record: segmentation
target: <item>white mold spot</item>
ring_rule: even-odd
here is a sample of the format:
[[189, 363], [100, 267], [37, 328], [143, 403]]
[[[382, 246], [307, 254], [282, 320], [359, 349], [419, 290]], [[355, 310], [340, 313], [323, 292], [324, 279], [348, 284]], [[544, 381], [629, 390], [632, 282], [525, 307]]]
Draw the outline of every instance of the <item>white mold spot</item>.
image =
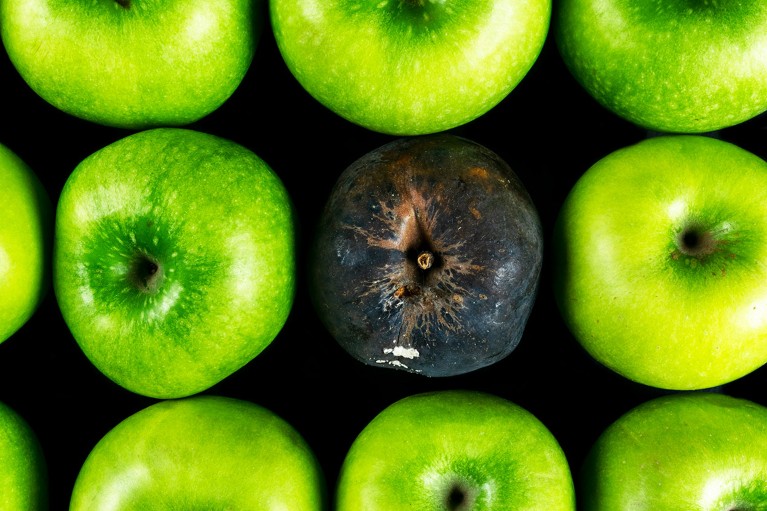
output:
[[404, 369], [410, 369], [406, 365], [397, 360], [385, 360], [381, 359], [374, 361], [378, 364], [386, 365], [386, 364]]
[[387, 348], [383, 350], [384, 354], [391, 355], [397, 357], [401, 357], [409, 359], [414, 359], [420, 356], [418, 350], [414, 348], [407, 348], [400, 346], [396, 346], [393, 348]]

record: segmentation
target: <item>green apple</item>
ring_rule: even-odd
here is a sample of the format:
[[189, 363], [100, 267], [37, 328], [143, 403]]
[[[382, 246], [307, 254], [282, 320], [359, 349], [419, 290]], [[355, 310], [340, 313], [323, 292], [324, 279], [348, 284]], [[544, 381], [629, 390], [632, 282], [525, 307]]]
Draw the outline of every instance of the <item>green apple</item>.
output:
[[138, 394], [162, 398], [180, 397], [203, 391], [245, 365], [270, 344], [283, 327], [292, 307], [296, 283], [295, 217], [291, 200], [280, 178], [263, 159], [239, 144], [210, 134], [182, 128], [156, 128], [128, 135], [86, 157], [74, 170], [63, 186], [56, 213], [53, 286], [61, 312], [77, 343], [95, 366], [116, 383]]
[[11, 61], [21, 76], [36, 93], [55, 107], [77, 117], [101, 124], [129, 128], [143, 128], [164, 125], [184, 125], [200, 119], [220, 107], [240, 84], [251, 64], [264, 23], [260, 0], [109, 0], [94, 2], [70, 2], [63, 0], [3, 0], [0, 4], [0, 34]]
[[466, 123], [484, 114], [507, 96], [529, 72], [539, 55], [547, 35], [551, 16], [551, 0], [391, 0], [360, 2], [340, 0], [273, 0], [269, 3], [273, 31], [280, 52], [289, 70], [310, 95], [341, 117], [374, 131], [403, 135], [422, 134], [446, 130]]
[[767, 408], [745, 399], [710, 392], [682, 392], [652, 399], [630, 410], [605, 429], [588, 453], [583, 467], [579, 501], [583, 511], [726, 511], [767, 510]]
[[717, 1], [664, 0], [561, 0], [553, 17], [552, 29], [563, 59], [577, 81], [603, 106], [633, 123], [654, 131], [684, 133], [701, 133], [714, 131], [746, 121], [767, 110], [767, 7], [763, 0]]
[[43, 450], [38, 438], [28, 422], [17, 412], [5, 403], [0, 402], [0, 508], [4, 511], [44, 511], [48, 509], [48, 480], [47, 465]]
[[174, 510], [189, 509], [222, 510], [270, 510], [319, 511], [325, 508], [326, 486], [323, 472], [310, 446], [295, 428], [273, 412], [249, 401], [213, 395], [198, 395], [192, 397], [157, 402], [127, 417], [100, 439], [86, 458], [77, 477], [72, 492], [69, 511]]
[[754, 154], [723, 140], [701, 135], [667, 135], [648, 138], [603, 157], [579, 178], [563, 203], [554, 229], [554, 289], [557, 303], [572, 334], [595, 359], [631, 380], [664, 389], [687, 390], [715, 387], [736, 379], [767, 363], [767, 219], [767, 163]]
[[5, 145], [0, 144], [0, 187], [4, 191], [0, 203], [0, 286], [0, 342], [5, 341], [27, 322], [36, 311], [49, 289], [50, 248], [53, 229], [53, 207], [50, 198], [36, 174], [20, 157]]
[[336, 511], [482, 511], [522, 509], [538, 509], [550, 511], [575, 511], [574, 489], [569, 464], [557, 440], [541, 421], [528, 411], [500, 396], [471, 390], [442, 390], [411, 395], [391, 404], [368, 423], [351, 445], [341, 467], [336, 494]]

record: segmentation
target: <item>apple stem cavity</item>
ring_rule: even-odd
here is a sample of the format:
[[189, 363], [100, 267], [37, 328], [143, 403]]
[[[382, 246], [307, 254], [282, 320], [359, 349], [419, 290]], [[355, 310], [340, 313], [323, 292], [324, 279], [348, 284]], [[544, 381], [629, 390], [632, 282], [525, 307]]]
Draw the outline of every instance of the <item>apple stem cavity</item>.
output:
[[157, 292], [163, 279], [163, 273], [162, 268], [158, 262], [144, 253], [134, 259], [129, 272], [129, 278], [138, 290], [144, 293], [153, 294]]
[[680, 252], [684, 255], [700, 259], [712, 254], [716, 251], [717, 245], [716, 241], [712, 233], [696, 226], [683, 229], [679, 234], [677, 240], [677, 246]]
[[476, 498], [476, 493], [469, 487], [465, 484], [461, 483], [457, 483], [450, 486], [447, 493], [445, 502], [447, 511], [465, 511], [471, 509], [474, 505]]
[[123, 8], [128, 9], [131, 7], [131, 1], [129, 0], [115, 0], [116, 3]]
[[457, 488], [453, 488], [450, 493], [448, 497], [448, 509], [453, 510], [460, 509], [465, 500], [465, 495], [461, 490]]

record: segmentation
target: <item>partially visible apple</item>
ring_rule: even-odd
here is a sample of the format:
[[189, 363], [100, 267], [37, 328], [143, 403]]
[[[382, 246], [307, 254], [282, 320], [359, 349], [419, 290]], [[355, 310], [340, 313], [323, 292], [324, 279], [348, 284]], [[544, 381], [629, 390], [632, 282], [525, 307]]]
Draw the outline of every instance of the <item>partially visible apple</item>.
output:
[[317, 314], [337, 342], [357, 360], [373, 366], [406, 371], [430, 377], [447, 377], [488, 367], [509, 355], [521, 340], [536, 298], [543, 258], [543, 233], [536, 206], [520, 178], [496, 153], [474, 141], [444, 133], [414, 137], [403, 137], [375, 149], [356, 160], [340, 175], [319, 217], [310, 259], [310, 291]]
[[50, 288], [50, 253], [53, 230], [53, 206], [50, 198], [36, 174], [20, 157], [5, 145], [0, 144], [0, 187], [3, 191], [0, 207], [0, 282], [0, 342], [5, 341], [27, 322], [37, 309]]
[[720, 386], [753, 371], [767, 362], [767, 162], [732, 143], [707, 136], [691, 135], [667, 135], [646, 139], [605, 156], [580, 177], [564, 202], [555, 226], [553, 267], [556, 301], [573, 335], [595, 359], [631, 380], [655, 387], [679, 390], [699, 389]]
[[260, 157], [241, 145], [213, 135], [183, 128], [158, 128], [132, 134], [105, 147], [84, 159], [66, 180], [58, 204], [54, 245], [54, 289], [61, 312], [76, 341], [93, 364], [112, 380], [135, 393], [162, 398], [180, 397], [203, 391], [245, 365], [270, 344], [282, 328], [292, 308], [296, 282], [295, 221], [292, 202], [280, 178]]
[[551, 0], [479, 0], [446, 2], [442, 0], [399, 0], [363, 3], [338, 0], [272, 0], [269, 4], [274, 35], [284, 61], [299, 83], [320, 103], [345, 119], [374, 131], [402, 135], [424, 134], [447, 130], [473, 120], [497, 105], [522, 81], [538, 58], [547, 35], [551, 16]]
[[744, 122], [767, 110], [767, 10], [767, 2], [761, 0], [715, 1], [665, 0], [563, 0], [558, 2], [551, 26], [563, 60], [577, 81], [604, 107], [633, 123], [653, 131], [684, 133], [712, 132]]
[[53, 106], [70, 114], [100, 124], [129, 128], [143, 128], [164, 125], [185, 125], [204, 117], [222, 105], [240, 84], [251, 64], [267, 13], [264, 4], [258, 0], [110, 0], [95, 2], [58, 2], [46, 0], [4, 0], [0, 5], [0, 33], [9, 57], [21, 76], [34, 91]]
[[686, 511], [734, 511], [763, 510], [767, 504], [767, 408], [745, 399], [709, 392], [682, 392], [656, 398], [641, 404], [621, 416], [600, 435], [588, 454], [581, 472], [582, 484], [577, 488], [582, 511], [637, 511], [641, 510]]
[[17, 412], [5, 403], [0, 403], [0, 508], [4, 511], [45, 511], [49, 508], [48, 489], [48, 474], [45, 456], [38, 438], [28, 422]]
[[323, 472], [310, 446], [295, 428], [273, 412], [252, 402], [220, 396], [199, 395], [192, 397], [157, 402], [126, 418], [99, 440], [86, 459], [76, 479], [71, 498], [69, 511], [174, 510], [187, 509], [320, 511], [325, 508], [327, 490]]
[[447, 390], [410, 395], [390, 405], [376, 416], [360, 433], [351, 446], [343, 462], [338, 481], [336, 500], [336, 511], [504, 511], [522, 509], [537, 509], [551, 511], [575, 511], [575, 497], [569, 464], [558, 442], [547, 428], [530, 412], [499, 396], [470, 390]]

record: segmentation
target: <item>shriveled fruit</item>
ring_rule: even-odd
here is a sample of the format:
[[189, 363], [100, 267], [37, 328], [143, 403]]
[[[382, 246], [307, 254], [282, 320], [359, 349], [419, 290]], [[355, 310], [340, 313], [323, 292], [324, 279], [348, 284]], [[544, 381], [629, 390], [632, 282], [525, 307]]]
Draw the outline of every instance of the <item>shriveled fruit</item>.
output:
[[311, 261], [311, 291], [317, 313], [337, 342], [351, 355], [367, 364], [404, 370], [430, 376], [450, 376], [477, 370], [507, 357], [518, 345], [535, 301], [542, 262], [543, 239], [540, 221], [535, 205], [520, 179], [498, 155], [474, 141], [446, 133], [425, 136], [400, 138], [364, 155], [341, 173], [318, 223]]

